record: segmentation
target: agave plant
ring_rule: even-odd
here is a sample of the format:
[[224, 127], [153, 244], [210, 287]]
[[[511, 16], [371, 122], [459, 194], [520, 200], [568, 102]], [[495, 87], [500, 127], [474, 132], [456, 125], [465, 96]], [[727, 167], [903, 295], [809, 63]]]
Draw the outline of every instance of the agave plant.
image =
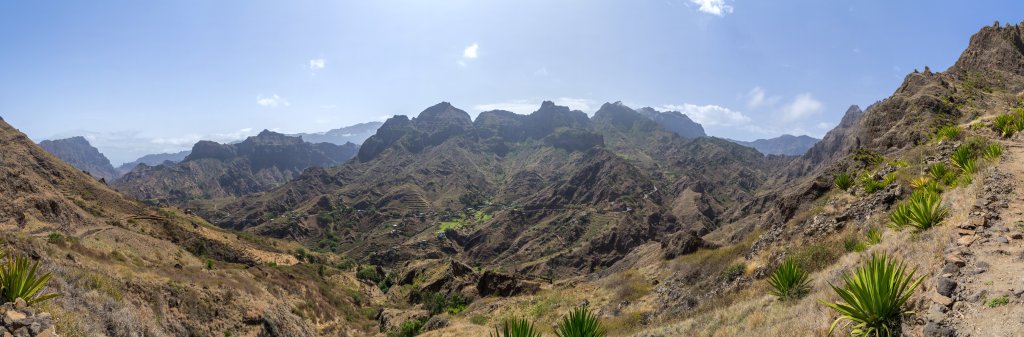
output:
[[943, 189], [943, 187], [938, 183], [934, 181], [930, 181], [915, 189], [916, 190], [920, 190], [925, 191], [936, 194], [942, 193]]
[[897, 204], [889, 214], [890, 223], [890, 227], [899, 230], [904, 228], [910, 224], [909, 211], [909, 207], [905, 204]]
[[918, 190], [913, 193], [906, 204], [906, 216], [909, 221], [907, 224], [914, 227], [919, 231], [928, 229], [940, 223], [944, 217], [948, 214], [948, 208], [941, 205], [941, 197], [936, 193], [924, 190]]
[[[19, 255], [8, 259], [0, 264], [0, 287], [2, 287], [2, 294], [5, 301], [13, 301], [19, 298], [25, 300], [28, 304], [32, 304], [48, 300], [57, 297], [57, 294], [47, 294], [43, 295], [39, 293], [51, 277], [50, 272], [42, 275], [37, 275], [38, 261], [30, 263], [27, 257]], [[6, 252], [2, 254], [6, 257]]]
[[955, 176], [944, 163], [935, 163], [929, 167], [929, 173], [931, 177], [934, 181], [942, 181], [948, 183], [955, 179]]
[[1020, 130], [1017, 127], [1018, 122], [1016, 121], [1020, 118], [1016, 118], [1014, 114], [1004, 114], [996, 117], [993, 121], [993, 128], [998, 132], [1000, 132], [1003, 137], [1008, 137], [1012, 136], [1015, 132]]
[[921, 176], [916, 178], [910, 182], [910, 186], [915, 189], [917, 189], [922, 187], [926, 184], [932, 182], [932, 178], [925, 176]]
[[790, 259], [786, 259], [773, 273], [767, 281], [772, 288], [770, 292], [780, 300], [784, 301], [792, 299], [796, 299], [806, 294], [811, 290], [810, 284], [810, 279], [807, 273], [800, 268], [798, 264]]
[[829, 335], [831, 335], [841, 322], [845, 322], [842, 329], [849, 328], [851, 336], [878, 337], [900, 336], [902, 315], [913, 313], [902, 308], [924, 277], [915, 279], [913, 270], [908, 273], [904, 262], [889, 258], [885, 255], [872, 255], [868, 263], [857, 269], [854, 274], [842, 277], [845, 284], [842, 288], [829, 284], [843, 301], [821, 302], [841, 315], [831, 325]]
[[875, 245], [880, 243], [882, 239], [882, 231], [876, 228], [871, 228], [866, 232], [867, 242], [867, 243], [871, 245]]
[[582, 306], [574, 309], [567, 316], [563, 317], [560, 323], [556, 326], [555, 331], [556, 336], [561, 337], [604, 337], [606, 334], [606, 330], [601, 323], [598, 317], [586, 306]]
[[969, 166], [973, 167], [974, 156], [970, 148], [970, 147], [961, 145], [955, 149], [951, 156], [950, 161], [953, 166], [959, 169], [964, 172], [967, 172]]
[[1003, 146], [998, 143], [993, 143], [984, 148], [982, 155], [985, 159], [990, 160], [994, 160], [998, 158], [1002, 155], [1003, 151]]
[[841, 172], [834, 178], [834, 182], [835, 186], [841, 190], [845, 191], [852, 187], [854, 183], [854, 179], [846, 172]]
[[505, 320], [500, 329], [496, 326], [494, 332], [490, 334], [490, 337], [541, 337], [541, 335], [530, 321], [524, 318], [522, 319], [513, 319]]
[[939, 139], [952, 140], [958, 139], [961, 133], [961, 128], [955, 125], [947, 126], [940, 128], [937, 132], [937, 136]]

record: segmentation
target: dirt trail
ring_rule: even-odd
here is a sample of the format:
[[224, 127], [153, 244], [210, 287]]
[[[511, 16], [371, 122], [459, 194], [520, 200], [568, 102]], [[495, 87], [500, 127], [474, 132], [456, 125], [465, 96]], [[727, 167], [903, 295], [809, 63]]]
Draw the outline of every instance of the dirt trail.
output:
[[966, 222], [952, 224], [957, 226], [957, 236], [946, 251], [945, 264], [940, 275], [932, 281], [931, 291], [935, 302], [926, 313], [929, 322], [924, 331], [926, 336], [1024, 336], [1024, 213], [1024, 145], [1017, 141], [1004, 143], [1005, 149], [1001, 161], [976, 179], [985, 178]]

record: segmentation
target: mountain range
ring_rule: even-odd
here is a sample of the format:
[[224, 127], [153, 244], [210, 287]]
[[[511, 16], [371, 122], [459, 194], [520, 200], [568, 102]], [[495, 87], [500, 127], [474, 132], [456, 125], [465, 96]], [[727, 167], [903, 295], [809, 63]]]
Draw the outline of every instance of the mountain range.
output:
[[778, 137], [767, 139], [758, 139], [751, 142], [734, 140], [733, 141], [739, 144], [757, 149], [760, 153], [768, 154], [798, 156], [802, 155], [820, 140], [806, 135], [796, 136], [786, 134]]
[[[907, 336], [1013, 335], [1022, 314], [1019, 278], [1024, 199], [1016, 193], [1024, 176], [1019, 122], [998, 126], [1001, 120], [1024, 120], [1024, 25], [996, 25], [977, 32], [955, 64], [944, 72], [914, 71], [890, 96], [865, 108], [851, 105], [838, 125], [817, 142], [794, 137], [748, 145], [705, 135], [701, 126], [680, 113], [631, 108], [620, 102], [604, 103], [592, 116], [546, 100], [530, 115], [498, 110], [480, 112], [477, 118], [445, 101], [410, 116], [388, 118], [360, 145], [319, 143], [268, 131], [231, 145], [200, 141], [180, 163], [141, 164], [109, 187], [69, 164], [103, 164], [81, 141], [73, 141], [67, 164], [0, 119], [0, 226], [18, 233], [7, 237], [8, 249], [42, 260], [61, 296], [45, 309], [81, 335], [397, 336], [482, 336], [510, 317], [526, 318], [546, 333], [571, 309], [580, 306], [593, 310], [612, 336], [756, 336], [827, 335], [836, 316], [821, 304], [843, 299], [833, 292], [867, 260], [882, 255], [903, 261], [921, 281], [897, 312], [915, 312], [883, 323]], [[807, 271], [807, 288], [794, 297], [770, 295], [768, 278], [785, 262]], [[913, 229], [897, 224], [898, 212], [927, 192], [939, 199], [918, 212], [934, 212], [934, 222]], [[761, 152], [788, 151], [799, 155], [767, 155]]]

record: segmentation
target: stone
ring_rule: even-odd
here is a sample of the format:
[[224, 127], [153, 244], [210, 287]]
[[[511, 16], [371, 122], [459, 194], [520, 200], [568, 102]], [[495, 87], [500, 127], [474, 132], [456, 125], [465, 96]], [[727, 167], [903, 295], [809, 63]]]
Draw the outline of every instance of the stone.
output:
[[946, 263], [943, 268], [942, 273], [947, 274], [954, 275], [959, 272], [960, 268], [960, 266], [954, 263]]
[[958, 232], [958, 234], [962, 236], [973, 235], [976, 233], [975, 230], [971, 229], [959, 229]]
[[955, 254], [950, 254], [946, 255], [945, 260], [945, 262], [954, 264], [959, 267], [963, 267], [965, 265], [965, 261], [960, 257]]
[[975, 240], [975, 236], [963, 236], [958, 239], [957, 240], [957, 244], [961, 246], [968, 246], [974, 242]]
[[430, 318], [422, 327], [421, 331], [431, 331], [440, 329], [446, 327], [450, 325], [450, 321], [448, 315], [438, 315]]
[[933, 322], [941, 322], [945, 317], [945, 312], [947, 308], [943, 306], [937, 304], [933, 304], [929, 309], [926, 316], [928, 321]]
[[34, 337], [58, 337], [53, 327], [49, 327], [38, 334]]
[[994, 241], [1001, 244], [1005, 244], [1009, 243], [1009, 240], [1005, 237], [1000, 236], [996, 238], [995, 237]]
[[930, 322], [925, 325], [923, 332], [923, 336], [928, 337], [954, 337], [954, 331], [935, 322]]
[[985, 290], [981, 290], [969, 296], [966, 299], [967, 302], [977, 303], [984, 300], [985, 296], [988, 292]]
[[24, 314], [15, 310], [8, 310], [5, 314], [3, 320], [5, 324], [9, 326], [14, 324], [16, 322], [20, 322], [28, 317]]
[[932, 296], [933, 303], [934, 302], [943, 306], [948, 307], [952, 305], [954, 301], [949, 297], [944, 296], [942, 295], [936, 294]]
[[36, 335], [40, 333], [42, 329], [42, 326], [40, 322], [36, 321], [29, 324], [28, 327], [29, 330], [32, 335]]
[[947, 297], [951, 297], [957, 286], [957, 282], [949, 278], [945, 277], [942, 277], [937, 280], [937, 284], [936, 291], [940, 294]]
[[1012, 235], [1011, 233], [1011, 238], [1015, 240], [1020, 240], [1024, 239], [1024, 234], [1020, 233], [1013, 233]]
[[14, 306], [16, 310], [22, 310], [28, 307], [28, 306], [27, 302], [23, 299], [19, 297], [14, 302]]
[[14, 337], [31, 337], [31, 335], [28, 328], [26, 327], [22, 327], [17, 329], [13, 332]]
[[984, 261], [978, 261], [976, 264], [976, 265], [978, 269], [987, 270], [990, 268], [990, 264]]

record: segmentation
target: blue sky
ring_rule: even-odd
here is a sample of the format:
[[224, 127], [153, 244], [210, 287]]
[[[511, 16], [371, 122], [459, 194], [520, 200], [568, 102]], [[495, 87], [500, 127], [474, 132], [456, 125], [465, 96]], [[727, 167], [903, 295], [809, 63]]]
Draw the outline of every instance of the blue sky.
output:
[[36, 140], [84, 134], [117, 164], [147, 153], [183, 150], [199, 139], [230, 141], [268, 129], [290, 132], [321, 131], [398, 114], [414, 115], [436, 102], [449, 101], [472, 114], [497, 107], [528, 114], [546, 98], [590, 113], [607, 101], [683, 111], [704, 125], [711, 135], [747, 140], [789, 133], [821, 136], [836, 123], [850, 104], [866, 105], [890, 95], [908, 72], [928, 66], [942, 71], [955, 61], [973, 33], [996, 20], [1020, 23], [1024, 7], [1019, 1], [792, 1], [714, 0], [604, 1], [600, 0], [436, 1], [0, 1], [0, 116]]

